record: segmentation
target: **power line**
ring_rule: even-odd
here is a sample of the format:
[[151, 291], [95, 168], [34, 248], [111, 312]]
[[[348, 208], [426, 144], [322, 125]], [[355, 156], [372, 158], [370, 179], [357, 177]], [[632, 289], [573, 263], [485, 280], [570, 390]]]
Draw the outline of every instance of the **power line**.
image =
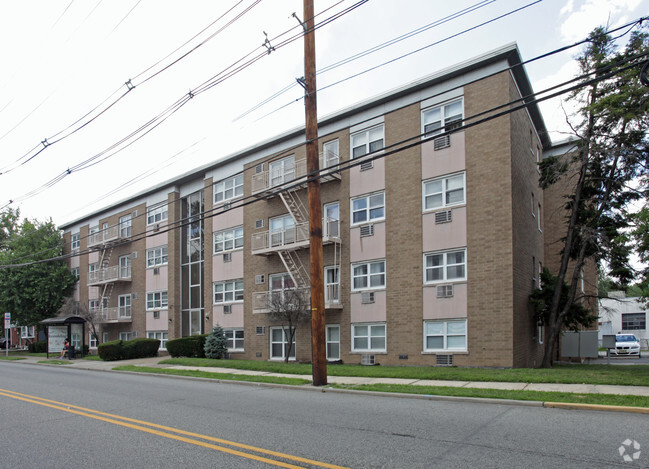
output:
[[[463, 131], [539, 103], [602, 81], [607, 80], [624, 71], [638, 67], [649, 57], [649, 52], [645, 52], [623, 59], [627, 65], [614, 70], [612, 69], [623, 62], [615, 63], [563, 83], [551, 87], [540, 92], [518, 98], [512, 101], [464, 118], [460, 127], [444, 131], [433, 136], [428, 136], [424, 133], [412, 136], [359, 158], [346, 161], [321, 170], [315, 175], [297, 177], [274, 190], [265, 192], [263, 197], [256, 195], [249, 195], [229, 204], [227, 209], [221, 207], [202, 212], [200, 217], [192, 216], [172, 222], [162, 229], [148, 229], [120, 243], [115, 243], [115, 247], [127, 244], [189, 225], [199, 220], [204, 221], [236, 208], [243, 207], [258, 202], [287, 191], [298, 188], [313, 178], [323, 178], [355, 167], [367, 162], [389, 157], [444, 136]], [[8, 264], [0, 265], [0, 269], [20, 267], [75, 257], [95, 251], [95, 248], [46, 259], [20, 264]], [[579, 83], [542, 97], [536, 97], [575, 81]], [[481, 119], [475, 120], [479, 116], [485, 115]], [[503, 111], [493, 112], [506, 107]], [[163, 206], [169, 204], [159, 204]]]

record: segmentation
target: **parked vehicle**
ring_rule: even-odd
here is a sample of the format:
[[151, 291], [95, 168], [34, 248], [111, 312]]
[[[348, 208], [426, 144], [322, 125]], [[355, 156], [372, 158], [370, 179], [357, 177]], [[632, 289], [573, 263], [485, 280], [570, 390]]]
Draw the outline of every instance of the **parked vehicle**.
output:
[[7, 342], [8, 342], [6, 338], [2, 337], [0, 337], [0, 349], [5, 349], [7, 346]]
[[616, 334], [616, 348], [611, 350], [612, 353], [618, 356], [629, 355], [635, 356], [636, 354], [641, 359], [640, 343], [636, 336], [632, 334]]

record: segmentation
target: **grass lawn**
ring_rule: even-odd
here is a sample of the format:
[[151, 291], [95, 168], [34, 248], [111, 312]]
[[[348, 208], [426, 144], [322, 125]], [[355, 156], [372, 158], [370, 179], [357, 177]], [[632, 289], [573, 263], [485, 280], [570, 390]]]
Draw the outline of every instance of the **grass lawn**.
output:
[[[382, 377], [436, 380], [476, 381], [524, 382], [533, 383], [554, 383], [632, 385], [649, 386], [649, 365], [556, 365], [550, 369], [531, 369], [527, 368], [511, 369], [464, 368], [452, 367], [425, 367], [369, 366], [336, 364], [327, 366], [327, 375], [334, 376]], [[239, 360], [220, 360], [193, 358], [171, 358], [160, 361], [163, 364], [172, 364], [190, 366], [217, 367], [283, 373], [310, 376], [313, 372], [310, 364]]]

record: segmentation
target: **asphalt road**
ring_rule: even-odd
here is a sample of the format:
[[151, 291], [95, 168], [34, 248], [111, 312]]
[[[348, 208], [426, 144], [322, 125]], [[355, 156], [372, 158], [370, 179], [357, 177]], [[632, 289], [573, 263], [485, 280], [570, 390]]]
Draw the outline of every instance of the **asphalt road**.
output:
[[[0, 361], [0, 467], [70, 468], [169, 467], [225, 468], [288, 467], [431, 468], [575, 467], [580, 468], [649, 467], [649, 418], [640, 414], [567, 410], [461, 401], [441, 401], [296, 390], [252, 385], [224, 384], [198, 380], [37, 366]], [[621, 456], [618, 450], [626, 439], [637, 441], [638, 449], [629, 444]], [[638, 459], [628, 464], [622, 456], [638, 454]]]

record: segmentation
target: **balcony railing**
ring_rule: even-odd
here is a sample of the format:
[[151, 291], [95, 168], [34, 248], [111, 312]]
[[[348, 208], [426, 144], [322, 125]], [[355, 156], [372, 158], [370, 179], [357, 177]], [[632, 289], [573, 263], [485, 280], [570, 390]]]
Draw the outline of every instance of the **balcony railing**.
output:
[[118, 242], [130, 238], [130, 229], [126, 229], [123, 231], [129, 231], [129, 233], [122, 232], [120, 225], [114, 225], [116, 226], [109, 227], [95, 233], [90, 234], [88, 237], [88, 247], [101, 246], [109, 244]]
[[[305, 248], [309, 246], [310, 241], [309, 230], [309, 222], [298, 223], [293, 227], [281, 230], [269, 230], [252, 234], [252, 254], [267, 254], [281, 250]], [[340, 242], [340, 221], [336, 219], [325, 218], [322, 225], [323, 231], [323, 244], [328, 244], [334, 242]]]
[[88, 273], [88, 279], [87, 284], [88, 286], [99, 285], [118, 281], [129, 282], [131, 281], [131, 267], [112, 266], [94, 271]]
[[102, 323], [132, 322], [131, 312], [130, 308], [121, 308], [114, 307], [110, 308], [91, 308], [90, 312], [97, 315], [97, 316]]
[[[271, 309], [271, 305], [280, 303], [282, 300], [281, 298], [284, 294], [285, 290], [275, 290], [277, 291], [255, 292], [253, 295], [253, 311], [257, 313], [268, 313]], [[338, 284], [332, 284], [328, 285], [325, 285], [325, 309], [339, 309], [343, 307], [339, 297], [339, 293], [340, 289]], [[301, 289], [304, 293], [306, 301], [310, 303], [310, 288], [305, 288]]]
[[[272, 177], [270, 176], [271, 170], [267, 169], [253, 175], [252, 182], [252, 193], [254, 194], [266, 191], [272, 188], [280, 187], [286, 184], [306, 183], [307, 167], [307, 158], [297, 159], [293, 165], [287, 165], [283, 172], [273, 172]], [[338, 163], [338, 156], [331, 154], [320, 154], [319, 159], [319, 167], [321, 172], [328, 173], [327, 168], [334, 168]], [[321, 182], [325, 182], [340, 178], [340, 173], [336, 172], [329, 174], [322, 174]]]

